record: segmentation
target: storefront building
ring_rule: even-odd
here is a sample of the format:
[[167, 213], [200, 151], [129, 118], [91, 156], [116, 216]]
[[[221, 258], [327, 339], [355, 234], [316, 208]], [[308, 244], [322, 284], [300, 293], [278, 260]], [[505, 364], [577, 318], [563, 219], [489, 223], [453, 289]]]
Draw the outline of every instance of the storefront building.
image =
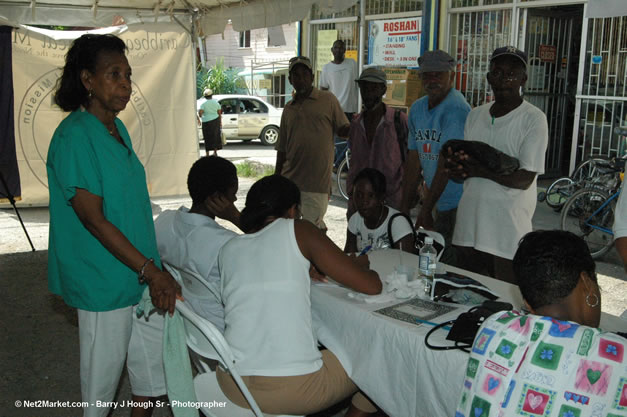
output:
[[[624, 152], [624, 138], [616, 129], [627, 125], [627, 12], [615, 11], [611, 17], [600, 17], [596, 0], [433, 0], [418, 1], [387, 0], [363, 0], [344, 12], [330, 16], [322, 16], [312, 8], [309, 37], [309, 52], [318, 69], [330, 60], [320, 39], [334, 35], [346, 41], [347, 49], [362, 66], [369, 64], [409, 68], [416, 66], [416, 61], [380, 60], [374, 59], [373, 31], [381, 31], [385, 23], [417, 18], [420, 22], [418, 37], [410, 40], [421, 50], [441, 48], [457, 59], [456, 87], [462, 92], [473, 107], [493, 99], [485, 77], [490, 54], [497, 46], [512, 45], [527, 52], [529, 57], [528, 78], [524, 91], [525, 99], [543, 110], [547, 116], [550, 132], [545, 171], [550, 177], [570, 173], [577, 163], [591, 155], [615, 156]], [[389, 44], [398, 44], [398, 38], [388, 37]]]

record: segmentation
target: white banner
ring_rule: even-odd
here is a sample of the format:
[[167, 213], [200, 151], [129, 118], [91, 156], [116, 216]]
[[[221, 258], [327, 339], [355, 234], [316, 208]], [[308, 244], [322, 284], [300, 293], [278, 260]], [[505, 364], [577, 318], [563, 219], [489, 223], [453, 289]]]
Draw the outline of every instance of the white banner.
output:
[[369, 43], [368, 64], [389, 67], [393, 66], [408, 67], [417, 66], [417, 60], [420, 55], [421, 29], [421, 17], [399, 19], [372, 21], [369, 27]]
[[[146, 170], [147, 182], [151, 196], [161, 196], [187, 194], [186, 179], [189, 168], [198, 157], [198, 143], [195, 111], [195, 75], [192, 58], [193, 47], [189, 35], [177, 24], [153, 23], [101, 29], [91, 33], [115, 33], [126, 43], [128, 59], [133, 71], [132, 79], [133, 89], [131, 100], [119, 117], [125, 124], [130, 134], [134, 149]], [[69, 31], [51, 31], [21, 27], [13, 31], [13, 68], [17, 159], [21, 177], [22, 199], [19, 205], [48, 205], [46, 157], [50, 141], [56, 127], [67, 114], [53, 104], [53, 92], [65, 61], [65, 56], [73, 40], [87, 32]]]

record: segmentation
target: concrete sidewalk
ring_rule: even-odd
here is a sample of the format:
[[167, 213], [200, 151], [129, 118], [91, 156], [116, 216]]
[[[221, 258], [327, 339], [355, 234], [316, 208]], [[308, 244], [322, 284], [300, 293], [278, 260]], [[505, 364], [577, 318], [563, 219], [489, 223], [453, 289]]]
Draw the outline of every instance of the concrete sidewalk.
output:
[[[80, 409], [68, 407], [36, 408], [17, 407], [17, 401], [31, 400], [70, 401], [80, 401], [79, 364], [76, 311], [66, 306], [60, 298], [49, 293], [47, 289], [47, 245], [49, 215], [47, 208], [25, 208], [20, 211], [37, 251], [30, 253], [30, 248], [15, 214], [12, 209], [0, 209], [0, 292], [8, 302], [0, 303], [0, 342], [3, 347], [0, 351], [0, 361], [4, 374], [0, 381], [0, 416], [21, 417], [64, 417], [81, 415]], [[623, 314], [627, 297], [627, 279], [616, 254], [613, 250], [604, 260], [597, 262], [599, 280], [602, 291], [602, 310], [615, 315]], [[325, 220], [329, 228], [329, 237], [342, 248], [346, 235], [345, 200], [333, 194]], [[559, 215], [544, 204], [539, 204], [533, 219], [534, 229], [552, 229], [559, 227]], [[155, 198], [153, 208], [155, 213], [190, 204], [189, 197]], [[253, 183], [251, 179], [241, 178], [236, 206], [243, 207], [246, 193]], [[128, 378], [124, 376], [116, 400], [120, 405], [131, 398]], [[122, 406], [112, 412], [113, 417], [129, 416], [129, 408]], [[155, 411], [155, 417], [170, 416], [168, 408], [160, 408]], [[273, 165], [274, 161], [262, 160]]]

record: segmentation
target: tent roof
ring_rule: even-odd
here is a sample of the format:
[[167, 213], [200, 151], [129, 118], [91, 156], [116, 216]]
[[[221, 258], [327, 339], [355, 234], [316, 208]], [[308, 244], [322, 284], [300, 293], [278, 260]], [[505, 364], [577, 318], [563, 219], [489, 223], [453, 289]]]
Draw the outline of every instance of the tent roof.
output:
[[318, 3], [325, 11], [331, 12], [344, 10], [356, 3], [356, 0], [38, 0], [0, 0], [0, 23], [3, 21], [18, 24], [29, 24], [97, 27], [108, 26], [123, 23], [132, 23], [160, 21], [178, 18], [188, 25], [195, 16], [200, 35], [222, 33], [228, 20], [232, 20], [233, 28], [238, 31], [275, 26], [304, 19], [314, 3]]

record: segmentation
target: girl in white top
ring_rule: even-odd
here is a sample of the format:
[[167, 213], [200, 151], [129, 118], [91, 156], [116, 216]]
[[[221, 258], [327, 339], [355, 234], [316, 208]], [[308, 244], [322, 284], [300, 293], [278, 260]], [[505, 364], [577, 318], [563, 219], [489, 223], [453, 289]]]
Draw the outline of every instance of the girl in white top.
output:
[[[219, 256], [226, 327], [224, 335], [233, 350], [236, 366], [263, 413], [300, 415], [316, 413], [359, 391], [356, 385], [350, 380], [337, 359], [331, 352], [318, 350], [312, 327], [310, 292], [310, 269], [316, 269], [349, 287], [368, 294], [378, 294], [382, 289], [377, 273], [361, 266], [344, 254], [318, 229], [309, 222], [299, 220], [300, 191], [289, 179], [276, 175], [262, 178], [250, 188], [240, 220], [241, 227], [247, 234], [236, 237], [223, 246]], [[233, 402], [243, 407], [249, 407], [230, 375], [217, 368], [218, 381], [225, 395]], [[364, 416], [376, 412], [376, 408], [358, 392], [347, 416]]]
[[352, 196], [357, 210], [349, 219], [347, 230], [347, 237], [344, 251], [348, 253], [362, 252], [371, 249], [378, 249], [391, 247], [398, 248], [411, 253], [415, 252], [413, 232], [413, 226], [402, 216], [394, 217], [391, 229], [392, 236], [388, 235], [388, 224], [393, 215], [400, 212], [390, 207], [385, 205], [386, 185], [386, 178], [379, 170], [372, 168], [365, 168], [358, 173], [354, 181], [353, 192]]

